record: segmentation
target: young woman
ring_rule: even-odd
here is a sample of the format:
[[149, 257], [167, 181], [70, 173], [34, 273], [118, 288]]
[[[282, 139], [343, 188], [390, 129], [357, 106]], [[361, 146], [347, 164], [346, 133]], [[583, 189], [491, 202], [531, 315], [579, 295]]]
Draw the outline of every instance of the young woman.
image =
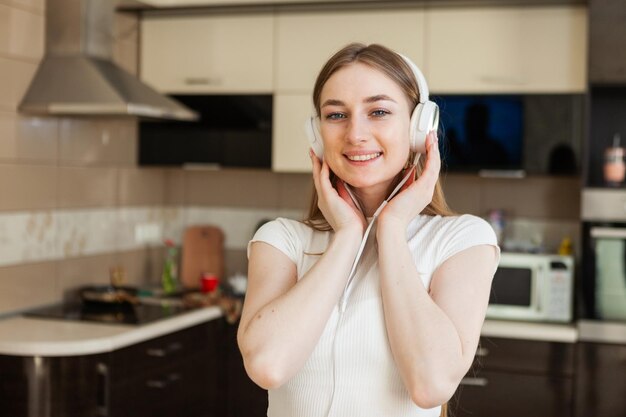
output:
[[[248, 374], [259, 385], [269, 390], [269, 417], [348, 416], [371, 417], [438, 416], [472, 363], [486, 310], [491, 282], [500, 254], [491, 226], [478, 217], [453, 215], [447, 207], [439, 182], [440, 157], [434, 130], [426, 137], [426, 152], [415, 167], [410, 144], [410, 117], [420, 98], [416, 73], [407, 59], [380, 45], [350, 44], [336, 53], [322, 68], [312, 93], [323, 145], [323, 160], [311, 153], [315, 194], [308, 218], [302, 222], [280, 218], [261, 227], [249, 245], [249, 283], [238, 334], [239, 344]], [[351, 270], [365, 232], [374, 214], [378, 214], [353, 276]], [[375, 213], [406, 174], [411, 178], [387, 204]]]

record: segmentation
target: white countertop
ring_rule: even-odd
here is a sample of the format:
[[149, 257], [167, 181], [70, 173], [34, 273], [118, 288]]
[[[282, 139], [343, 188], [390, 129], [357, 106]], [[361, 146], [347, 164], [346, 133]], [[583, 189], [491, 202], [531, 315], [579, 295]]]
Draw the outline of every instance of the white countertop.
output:
[[578, 329], [576, 323], [566, 324], [540, 323], [505, 320], [495, 320], [487, 319], [484, 324], [481, 331], [481, 336], [486, 337], [496, 337], [553, 342], [575, 343], [578, 339]]
[[0, 354], [22, 356], [68, 356], [94, 354], [108, 352], [154, 338], [215, 319], [222, 316], [222, 310], [218, 307], [207, 307], [188, 312], [169, 318], [138, 326], [134, 325], [109, 324], [53, 319], [47, 319], [17, 316], [0, 320]]

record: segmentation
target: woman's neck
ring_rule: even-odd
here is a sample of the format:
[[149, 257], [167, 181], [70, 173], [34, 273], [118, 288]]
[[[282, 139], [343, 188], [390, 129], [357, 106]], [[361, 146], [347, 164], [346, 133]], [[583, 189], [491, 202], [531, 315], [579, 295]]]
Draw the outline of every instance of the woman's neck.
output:
[[393, 181], [387, 184], [379, 184], [375, 186], [364, 188], [353, 189], [353, 191], [363, 209], [365, 217], [372, 217], [375, 212], [392, 191], [400, 180], [394, 179]]

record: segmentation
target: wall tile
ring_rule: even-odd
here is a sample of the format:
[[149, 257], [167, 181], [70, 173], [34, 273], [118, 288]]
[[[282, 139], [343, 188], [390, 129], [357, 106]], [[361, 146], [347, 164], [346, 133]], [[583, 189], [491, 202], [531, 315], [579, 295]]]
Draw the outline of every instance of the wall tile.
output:
[[458, 213], [464, 213], [482, 216], [486, 214], [481, 212], [481, 182], [479, 177], [469, 175], [447, 174], [442, 174], [442, 185], [447, 203], [452, 210]]
[[181, 205], [185, 203], [186, 193], [186, 175], [185, 171], [177, 169], [165, 169], [165, 205]]
[[57, 294], [58, 298], [71, 298], [73, 291], [82, 286], [96, 284], [110, 284], [109, 269], [117, 265], [117, 258], [115, 253], [106, 253], [102, 254], [66, 259], [58, 261], [57, 272], [58, 279]]
[[134, 166], [137, 160], [136, 145], [137, 135], [136, 118], [65, 118], [60, 120], [60, 143], [59, 156], [61, 164], [70, 165], [97, 165]]
[[113, 53], [113, 61], [121, 67], [130, 73], [136, 75], [138, 74], [138, 48], [139, 26], [138, 15], [134, 13], [116, 13], [114, 21], [113, 36], [114, 36]]
[[0, 55], [8, 55], [37, 61], [43, 56], [44, 48], [44, 16], [20, 9], [0, 4]]
[[0, 265], [7, 265], [56, 259], [59, 255], [57, 240], [57, 229], [58, 217], [54, 211], [33, 211], [31, 212], [15, 212], [3, 213], [0, 217]]
[[165, 175], [164, 171], [160, 169], [150, 168], [136, 169], [138, 168], [123, 168], [118, 171], [119, 188], [118, 189], [118, 204], [122, 206], [163, 205], [165, 199]]
[[242, 274], [247, 275], [248, 271], [248, 266], [247, 253], [246, 249], [228, 249], [224, 251], [224, 258], [225, 272], [226, 278], [235, 274]]
[[0, 2], [8, 5], [20, 8], [33, 12], [41, 14], [45, 13], [45, 4], [46, 0], [0, 0]]
[[63, 208], [94, 207], [110, 207], [117, 204], [117, 168], [91, 167], [59, 167], [59, 178], [58, 207]]
[[57, 214], [57, 222], [56, 243], [61, 252], [61, 256], [65, 258], [102, 253], [115, 250], [118, 244], [118, 212], [114, 209], [105, 209], [101, 210], [71, 210], [59, 211]]
[[258, 170], [234, 170], [225, 169], [214, 171], [187, 171], [187, 204], [195, 206], [201, 205], [206, 206], [250, 207], [263, 208], [277, 208], [279, 192], [277, 174], [268, 171]]
[[313, 187], [312, 174], [278, 174], [279, 188], [278, 207], [285, 209], [293, 209], [308, 210], [311, 199]]
[[165, 251], [163, 247], [147, 247], [141, 249], [119, 252], [116, 256], [117, 262], [115, 263], [125, 269], [126, 275], [126, 284], [133, 285], [145, 287], [159, 287], [161, 283], [160, 279], [164, 261]]
[[41, 305], [50, 304], [58, 300], [56, 262], [40, 262], [42, 263], [26, 264], [0, 268], [0, 314], [18, 310], [23, 310], [36, 307]]
[[31, 210], [42, 210], [54, 208], [57, 203], [57, 167], [52, 166], [0, 164], [0, 204], [0, 211]]
[[16, 113], [0, 111], [0, 155], [0, 159], [4, 159], [14, 161], [18, 160], [25, 161], [32, 163], [56, 164], [58, 153], [57, 119], [53, 118], [46, 118], [22, 116]]
[[523, 180], [507, 179], [484, 179], [481, 183], [481, 213], [486, 213], [492, 209], [503, 209], [509, 216], [545, 219], [563, 220], [567, 219], [576, 220], [580, 219], [580, 182], [579, 178], [557, 177], [531, 177]]
[[15, 60], [0, 56], [0, 110], [16, 111], [18, 106], [22, 99], [36, 71], [38, 64], [34, 63]]

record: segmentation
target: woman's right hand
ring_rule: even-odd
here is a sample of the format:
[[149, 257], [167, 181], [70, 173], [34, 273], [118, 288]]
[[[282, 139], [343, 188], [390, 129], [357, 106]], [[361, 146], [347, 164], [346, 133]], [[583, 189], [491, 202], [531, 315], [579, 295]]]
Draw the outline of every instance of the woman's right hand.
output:
[[313, 178], [318, 197], [318, 206], [322, 212], [326, 220], [335, 232], [354, 229], [359, 231], [360, 236], [362, 236], [367, 223], [363, 214], [353, 201], [348, 192], [345, 184], [341, 179], [337, 178], [337, 189], [334, 188], [330, 180], [330, 169], [325, 161], [321, 161], [315, 155], [312, 150], [309, 151], [313, 166]]

